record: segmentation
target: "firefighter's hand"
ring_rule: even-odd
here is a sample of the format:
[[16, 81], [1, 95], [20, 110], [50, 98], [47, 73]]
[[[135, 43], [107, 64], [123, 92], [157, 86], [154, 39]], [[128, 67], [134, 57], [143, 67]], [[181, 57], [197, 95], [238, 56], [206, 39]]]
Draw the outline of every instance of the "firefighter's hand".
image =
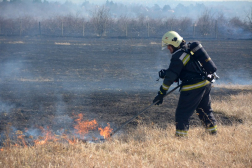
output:
[[163, 79], [165, 77], [166, 73], [167, 70], [163, 69], [159, 71], [159, 77]]
[[[163, 103], [163, 98], [165, 94], [162, 94], [160, 91], [158, 93], [157, 96], [154, 98], [153, 103], [157, 102], [155, 105], [158, 105]], [[157, 101], [158, 101], [158, 102]]]
[[207, 75], [207, 80], [213, 83], [214, 81], [214, 75], [210, 74], [211, 75]]

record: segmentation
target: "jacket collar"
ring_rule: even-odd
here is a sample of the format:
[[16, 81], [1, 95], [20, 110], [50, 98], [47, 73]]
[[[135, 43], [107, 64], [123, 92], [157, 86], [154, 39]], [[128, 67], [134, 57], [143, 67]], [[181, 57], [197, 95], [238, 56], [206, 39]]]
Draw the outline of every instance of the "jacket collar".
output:
[[172, 52], [172, 56], [178, 52], [181, 51], [181, 48], [179, 49], [173, 53]]

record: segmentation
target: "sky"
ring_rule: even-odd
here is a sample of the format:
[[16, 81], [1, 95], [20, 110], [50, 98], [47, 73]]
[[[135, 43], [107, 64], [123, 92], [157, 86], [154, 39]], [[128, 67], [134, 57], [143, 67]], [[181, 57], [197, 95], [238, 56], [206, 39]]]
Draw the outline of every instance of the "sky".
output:
[[[178, 1], [180, 0], [112, 0], [115, 3], [119, 3], [120, 2], [126, 4], [144, 4], [148, 6], [151, 5], [158, 4], [160, 5], [165, 4], [169, 4], [169, 2], [173, 2], [174, 3], [176, 1], [180, 2]], [[46, 0], [51, 2], [53, 1], [57, 1], [63, 3], [67, 1], [70, 1], [77, 4], [80, 4], [86, 1], [84, 0]], [[97, 4], [101, 4], [106, 2], [107, 0], [86, 0], [89, 1], [91, 3]], [[225, 1], [248, 1], [252, 2], [252, 0], [210, 0], [211, 1], [220, 1], [218, 2]], [[186, 1], [203, 1], [205, 2], [210, 1], [208, 0], [183, 0]], [[111, 0], [109, 0], [110, 2]]]
[[[252, 2], [252, 0], [110, 0], [108, 1], [112, 1], [115, 3], [122, 3], [127, 5], [128, 4], [132, 5], [136, 5], [136, 4], [148, 6], [150, 7], [154, 5], [154, 4], [158, 4], [161, 7], [165, 5], [171, 5], [181, 3], [192, 2], [192, 1], [196, 3], [199, 2], [219, 2], [225, 2], [229, 1], [231, 3], [234, 1], [241, 1]], [[71, 2], [75, 4], [81, 4], [86, 1], [89, 1], [89, 3], [94, 4], [99, 4], [97, 5], [103, 4], [108, 0], [47, 0], [45, 1], [53, 2], [57, 2], [64, 3], [67, 1]], [[33, 1], [31, 0], [21, 0], [24, 1]], [[0, 2], [2, 1], [4, 0], [0, 0]], [[42, 2], [45, 0], [41, 0]], [[11, 0], [7, 0], [9, 1]]]

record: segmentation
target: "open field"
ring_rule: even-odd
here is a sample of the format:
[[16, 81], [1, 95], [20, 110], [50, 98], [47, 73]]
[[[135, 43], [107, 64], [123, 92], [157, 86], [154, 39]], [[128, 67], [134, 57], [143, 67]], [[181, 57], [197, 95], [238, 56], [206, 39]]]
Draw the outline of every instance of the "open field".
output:
[[[164, 167], [168, 164], [172, 167], [219, 167], [249, 167], [251, 163], [251, 103], [245, 100], [251, 100], [252, 69], [251, 40], [231, 40], [219, 41], [215, 40], [201, 41], [204, 46], [218, 67], [218, 74], [221, 78], [214, 86], [212, 90], [213, 106], [218, 123], [220, 134], [212, 139], [205, 133], [196, 115], [192, 116], [189, 139], [178, 140], [174, 136], [174, 114], [177, 103], [179, 91], [176, 91], [167, 98], [162, 105], [153, 107], [128, 125], [112, 139], [103, 143], [82, 143], [81, 139], [101, 138], [94, 130], [83, 137], [75, 135], [77, 139], [75, 145], [71, 145], [61, 137], [76, 134], [75, 126], [78, 121], [79, 114], [83, 114], [83, 120], [90, 121], [96, 120], [99, 127], [104, 128], [109, 125], [114, 129], [118, 128], [121, 124], [149, 105], [156, 94], [162, 81], [156, 82], [159, 70], [168, 66], [170, 57], [166, 52], [160, 50], [161, 46], [160, 39], [142, 39], [84, 38], [54, 38], [0, 37], [0, 117], [1, 147], [8, 146], [1, 152], [0, 163], [1, 167], [18, 167], [18, 165], [29, 167], [48, 167], [52, 166], [71, 167], [80, 167], [85, 164], [89, 167]], [[53, 136], [58, 137], [44, 145], [33, 146], [35, 141], [45, 141], [44, 130], [50, 131]], [[216, 156], [216, 151], [220, 151]], [[183, 162], [179, 162], [182, 157]]]

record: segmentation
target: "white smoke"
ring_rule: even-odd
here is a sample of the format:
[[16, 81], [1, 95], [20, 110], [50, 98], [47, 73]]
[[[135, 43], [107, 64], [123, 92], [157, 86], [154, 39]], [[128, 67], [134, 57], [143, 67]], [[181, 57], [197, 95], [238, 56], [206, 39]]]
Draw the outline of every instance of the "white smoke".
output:
[[238, 70], [231, 71], [225, 72], [227, 73], [221, 74], [223, 75], [219, 77], [221, 78], [216, 82], [219, 84], [229, 84], [246, 85], [252, 85], [252, 76], [250, 72], [248, 70], [244, 69], [236, 69]]

